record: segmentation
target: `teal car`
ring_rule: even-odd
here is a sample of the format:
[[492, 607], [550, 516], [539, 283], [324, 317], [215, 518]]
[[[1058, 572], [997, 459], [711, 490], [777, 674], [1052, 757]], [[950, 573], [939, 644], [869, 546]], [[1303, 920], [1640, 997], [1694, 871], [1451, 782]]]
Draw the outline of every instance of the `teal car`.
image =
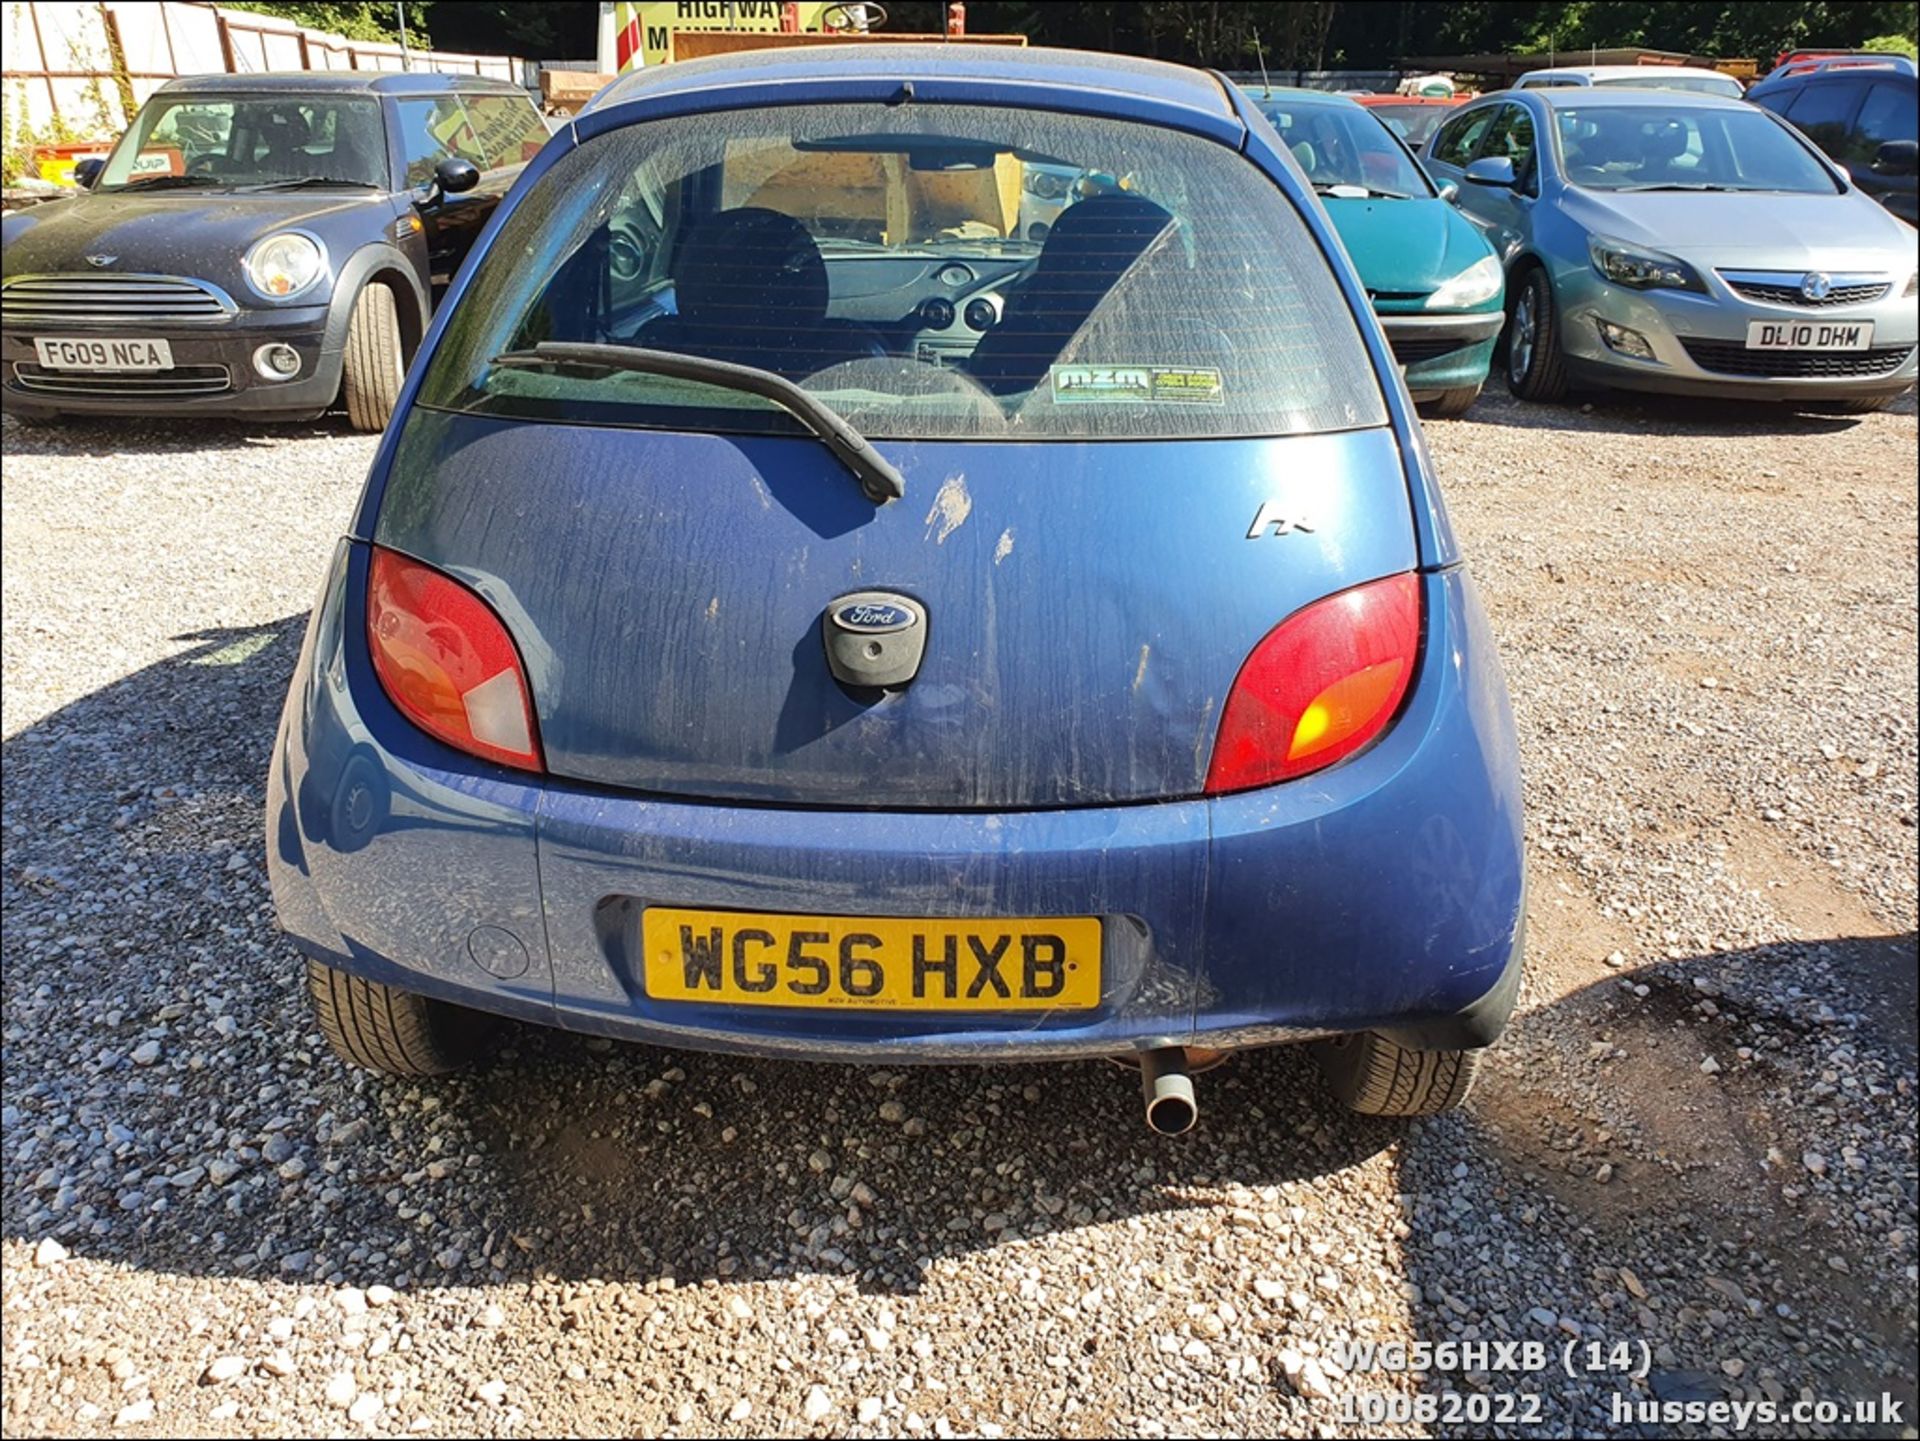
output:
[[1479, 230], [1448, 202], [1400, 140], [1363, 107], [1342, 95], [1275, 87], [1251, 91], [1255, 104], [1276, 130], [1320, 198], [1355, 265], [1416, 403], [1430, 416], [1460, 416], [1475, 402], [1489, 370], [1494, 344], [1504, 322], [1504, 277], [1499, 261]]

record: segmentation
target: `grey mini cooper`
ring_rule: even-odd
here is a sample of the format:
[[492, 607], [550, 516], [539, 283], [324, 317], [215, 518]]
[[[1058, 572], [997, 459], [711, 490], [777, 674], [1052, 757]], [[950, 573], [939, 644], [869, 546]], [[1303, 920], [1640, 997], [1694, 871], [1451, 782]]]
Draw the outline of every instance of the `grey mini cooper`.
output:
[[81, 414], [243, 416], [281, 420], [309, 419], [342, 400], [357, 429], [383, 429], [435, 299], [522, 168], [548, 139], [546, 124], [525, 91], [503, 80], [432, 74], [285, 73], [172, 80], [153, 94], [108, 156], [76, 166], [83, 193], [6, 216], [0, 232], [0, 405], [29, 421]]

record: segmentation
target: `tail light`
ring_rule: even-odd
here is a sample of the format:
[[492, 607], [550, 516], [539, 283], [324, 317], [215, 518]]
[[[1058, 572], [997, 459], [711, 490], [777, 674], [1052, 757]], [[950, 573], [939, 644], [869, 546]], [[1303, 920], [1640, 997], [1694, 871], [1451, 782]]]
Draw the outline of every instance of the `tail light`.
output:
[[1224, 708], [1206, 784], [1207, 794], [1218, 794], [1271, 784], [1325, 768], [1364, 747], [1386, 729], [1406, 692], [1417, 660], [1421, 622], [1420, 584], [1414, 573], [1395, 575], [1324, 598], [1290, 616], [1261, 640], [1242, 666]]
[[543, 769], [527, 681], [515, 644], [496, 613], [473, 590], [438, 570], [377, 546], [373, 548], [368, 593], [368, 638], [375, 671], [386, 694], [407, 718], [430, 735], [467, 754], [537, 773]]

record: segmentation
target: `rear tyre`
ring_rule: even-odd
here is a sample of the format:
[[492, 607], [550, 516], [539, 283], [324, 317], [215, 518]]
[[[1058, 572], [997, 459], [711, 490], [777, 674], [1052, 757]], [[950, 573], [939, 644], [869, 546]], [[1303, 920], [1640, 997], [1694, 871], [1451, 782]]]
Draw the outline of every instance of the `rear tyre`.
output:
[[1440, 393], [1432, 399], [1417, 403], [1418, 412], [1425, 418], [1456, 418], [1466, 413], [1478, 399], [1483, 388], [1479, 385], [1470, 387], [1451, 389]]
[[394, 293], [384, 285], [375, 282], [364, 287], [355, 302], [348, 329], [344, 361], [342, 390], [350, 422], [356, 430], [370, 433], [383, 430], [395, 407], [404, 373], [400, 332]]
[[1407, 1117], [1435, 1115], [1455, 1108], [1465, 1100], [1476, 1074], [1481, 1051], [1427, 1050], [1402, 1046], [1378, 1033], [1368, 1032], [1334, 1038], [1317, 1044], [1313, 1049], [1330, 1089], [1348, 1108], [1366, 1115]]
[[310, 959], [307, 963], [308, 990], [318, 1024], [335, 1053], [350, 1064], [389, 1076], [413, 1078], [445, 1074], [466, 1067], [479, 1057], [494, 1026], [493, 1018], [476, 1011], [373, 982]]
[[1538, 268], [1528, 271], [1515, 296], [1507, 328], [1507, 380], [1510, 391], [1521, 399], [1549, 403], [1564, 400], [1568, 390], [1568, 378], [1558, 335], [1558, 322], [1550, 282], [1545, 271]]

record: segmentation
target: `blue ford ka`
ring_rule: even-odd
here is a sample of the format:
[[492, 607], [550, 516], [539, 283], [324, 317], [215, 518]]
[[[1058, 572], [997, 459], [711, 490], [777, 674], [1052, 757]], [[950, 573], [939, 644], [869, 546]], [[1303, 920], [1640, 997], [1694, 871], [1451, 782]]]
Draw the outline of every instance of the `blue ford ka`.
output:
[[[266, 819], [275, 905], [306, 960], [320, 1027], [346, 1059], [390, 1074], [438, 1073], [477, 1055], [494, 1016], [651, 1043], [814, 1059], [899, 1063], [1122, 1057], [1139, 1065], [1151, 1126], [1177, 1133], [1197, 1117], [1192, 1075], [1236, 1048], [1311, 1041], [1337, 1094], [1363, 1112], [1409, 1116], [1455, 1106], [1513, 1008], [1522, 962], [1523, 847], [1516, 742], [1497, 657], [1393, 356], [1319, 205], [1246, 96], [1216, 76], [1142, 61], [1037, 50], [849, 46], [684, 63], [623, 79], [552, 139], [502, 204], [425, 339], [315, 608], [274, 748]], [[1089, 176], [1038, 241], [1018, 225], [1028, 167]]]

